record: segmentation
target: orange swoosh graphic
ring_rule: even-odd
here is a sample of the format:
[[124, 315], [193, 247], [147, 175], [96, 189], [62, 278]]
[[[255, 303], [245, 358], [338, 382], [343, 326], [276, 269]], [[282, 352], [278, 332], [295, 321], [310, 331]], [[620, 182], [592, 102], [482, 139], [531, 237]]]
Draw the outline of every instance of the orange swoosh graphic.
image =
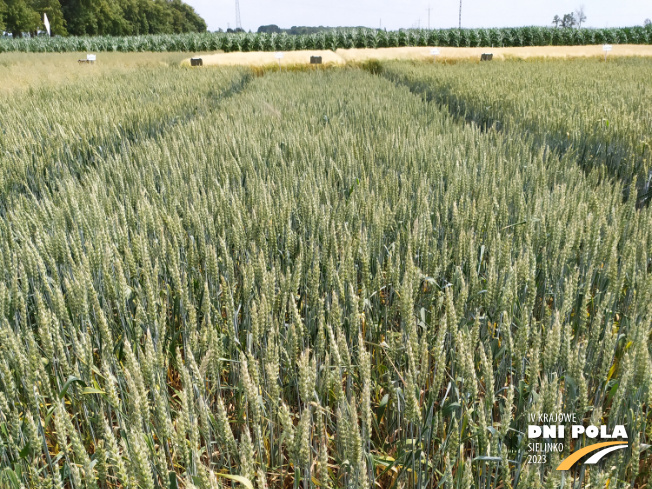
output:
[[616, 445], [626, 445], [628, 442], [602, 442], [604, 443], [599, 443], [585, 447], [575, 452], [565, 459], [559, 465], [556, 470], [568, 470], [581, 458], [587, 454], [595, 451], [605, 447]]

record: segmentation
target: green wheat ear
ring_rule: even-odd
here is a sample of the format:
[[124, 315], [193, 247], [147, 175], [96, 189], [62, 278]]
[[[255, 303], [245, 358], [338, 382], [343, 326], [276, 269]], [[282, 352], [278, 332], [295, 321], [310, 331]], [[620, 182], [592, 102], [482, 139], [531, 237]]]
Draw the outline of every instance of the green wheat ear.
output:
[[[27, 87], [0, 88], [0, 487], [153, 488], [285, 487], [508, 488], [556, 487], [573, 477], [581, 486], [639, 486], [646, 482], [652, 388], [650, 334], [652, 216], [648, 201], [650, 157], [643, 140], [649, 132], [649, 65], [645, 59], [593, 60], [434, 64], [383, 62], [380, 73], [358, 68], [260, 73], [238, 68], [177, 69], [116, 55], [113, 65], [72, 77], [62, 69], [40, 78], [37, 66], [24, 66]], [[581, 424], [626, 426], [631, 449], [562, 477], [554, 468], [576, 448], [596, 441], [564, 437], [562, 452], [533, 467], [527, 427], [541, 413], [573, 413]], [[549, 30], [406, 31], [401, 33], [345, 30], [314, 35], [309, 41], [331, 45], [445, 43], [547, 35]], [[239, 42], [297, 43], [299, 38], [245, 35], [226, 38], [234, 50]], [[59, 67], [57, 58], [36, 58]]]

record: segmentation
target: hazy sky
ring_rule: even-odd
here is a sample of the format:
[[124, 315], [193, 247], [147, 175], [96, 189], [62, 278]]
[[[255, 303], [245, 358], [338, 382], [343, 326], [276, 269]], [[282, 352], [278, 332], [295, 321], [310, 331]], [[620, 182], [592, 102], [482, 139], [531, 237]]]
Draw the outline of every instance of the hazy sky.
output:
[[[260, 25], [276, 24], [285, 29], [295, 25], [355, 26], [360, 25], [391, 29], [428, 26], [428, 7], [431, 6], [430, 27], [454, 27], [458, 26], [459, 0], [406, 0], [400, 1], [378, 0], [330, 0], [326, 1], [304, 0], [240, 0], [240, 8], [243, 29], [255, 31]], [[642, 25], [646, 18], [652, 18], [652, 0], [463, 0], [462, 27], [488, 27], [538, 25], [550, 25], [555, 14], [569, 13], [583, 4], [587, 18], [587, 26], [608, 27]], [[220, 28], [235, 27], [235, 0], [187, 0], [206, 21], [210, 31]]]

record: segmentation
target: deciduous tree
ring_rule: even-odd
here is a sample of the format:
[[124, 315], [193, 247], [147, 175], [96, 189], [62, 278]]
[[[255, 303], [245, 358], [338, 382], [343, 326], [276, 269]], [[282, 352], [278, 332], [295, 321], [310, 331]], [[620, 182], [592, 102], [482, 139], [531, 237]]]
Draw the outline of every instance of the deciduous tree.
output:
[[51, 35], [66, 35], [67, 31], [65, 26], [66, 22], [64, 18], [62, 9], [59, 0], [33, 0], [31, 6], [39, 15], [40, 21], [39, 27], [43, 27], [43, 14], [47, 14], [48, 19], [50, 23], [51, 31]]
[[580, 29], [582, 25], [586, 20], [587, 18], [585, 14], [584, 5], [581, 5], [575, 12], [575, 16], [577, 23], [578, 29]]
[[5, 0], [0, 0], [0, 33], [1, 33], [5, 30], [4, 18], [6, 11], [6, 5], [4, 1]]
[[36, 32], [41, 23], [39, 15], [25, 0], [7, 0], [6, 4], [5, 23], [5, 29], [12, 33], [13, 37], [22, 37], [23, 33], [29, 33]]
[[206, 22], [188, 5], [180, 0], [8, 0], [12, 2], [20, 2], [26, 5], [28, 10], [35, 11], [40, 19], [36, 24], [41, 25], [43, 13], [48, 13], [53, 33], [63, 35], [67, 33], [74, 35], [128, 35], [197, 32], [206, 31]]
[[576, 20], [574, 14], [575, 13], [570, 13], [564, 15], [561, 22], [561, 27], [564, 28], [571, 28], [575, 26], [576, 24]]

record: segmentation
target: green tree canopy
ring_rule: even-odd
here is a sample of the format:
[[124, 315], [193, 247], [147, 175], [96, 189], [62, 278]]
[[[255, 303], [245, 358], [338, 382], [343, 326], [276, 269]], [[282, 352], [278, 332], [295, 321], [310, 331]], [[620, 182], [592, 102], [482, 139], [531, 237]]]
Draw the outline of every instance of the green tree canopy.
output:
[[4, 31], [5, 29], [4, 18], [6, 10], [6, 4], [4, 0], [0, 0], [0, 32]]
[[40, 24], [39, 14], [35, 11], [27, 0], [6, 0], [6, 9], [4, 15], [5, 30], [11, 31], [14, 37], [20, 37], [23, 32], [35, 32]]
[[199, 32], [207, 31], [207, 26], [205, 22], [194, 10], [191, 6], [179, 0], [173, 0], [168, 3], [173, 13], [173, 30], [178, 33], [194, 31]]
[[42, 24], [43, 18], [43, 14], [47, 14], [48, 19], [51, 27], [51, 33], [54, 35], [66, 35], [67, 31], [65, 26], [66, 22], [64, 18], [61, 5], [59, 0], [34, 0], [32, 3], [32, 7], [39, 15], [40, 23], [39, 28]]
[[7, 30], [17, 37], [26, 32], [35, 34], [39, 29], [43, 29], [43, 14], [47, 14], [53, 35], [128, 35], [197, 32], [206, 31], [206, 23], [191, 7], [180, 0], [0, 0], [0, 30]]
[[259, 26], [259, 27], [257, 31], [259, 33], [278, 33], [282, 32], [278, 25], [272, 24], [270, 25], [265, 25]]

